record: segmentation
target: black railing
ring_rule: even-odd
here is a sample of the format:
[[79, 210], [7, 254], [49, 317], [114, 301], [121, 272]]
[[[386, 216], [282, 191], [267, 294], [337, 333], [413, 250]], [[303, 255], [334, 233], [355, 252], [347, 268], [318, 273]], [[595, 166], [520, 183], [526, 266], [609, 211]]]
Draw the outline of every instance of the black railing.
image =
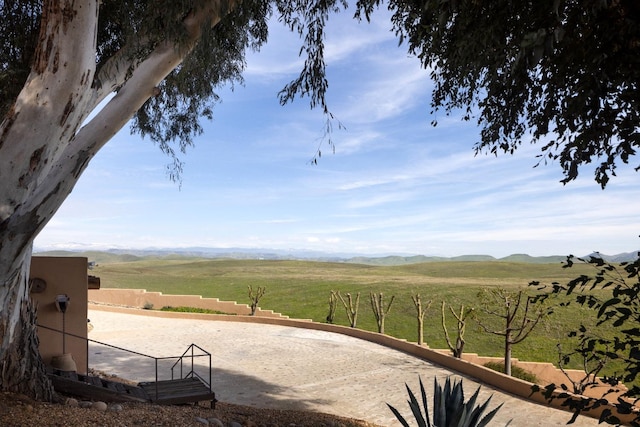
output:
[[[211, 363], [211, 354], [197, 345], [192, 343], [172, 366], [171, 369], [171, 376], [174, 380], [174, 370], [179, 363], [180, 371], [180, 378], [192, 378], [196, 377], [208, 386], [209, 390], [211, 391], [212, 372]], [[196, 372], [194, 366], [194, 359], [197, 357], [208, 357], [209, 361], [209, 376], [208, 381]], [[190, 358], [191, 362], [191, 369], [187, 374], [183, 374], [184, 362], [184, 358]], [[203, 353], [200, 354], [194, 354], [195, 349]], [[186, 355], [191, 351], [191, 355]]]
[[[212, 361], [211, 354], [197, 345], [192, 343], [181, 356], [156, 357], [110, 344], [91, 339], [53, 328], [39, 324], [36, 326], [62, 334], [64, 339], [68, 336], [101, 345], [132, 354], [154, 360], [155, 370], [155, 377], [156, 399], [158, 396], [158, 390], [159, 372], [158, 365], [159, 361], [177, 359], [170, 369], [171, 373], [171, 380], [175, 379], [174, 370], [179, 366], [181, 379], [188, 378], [197, 378], [204, 383], [211, 393], [212, 391]], [[207, 357], [209, 366], [208, 373], [208, 380], [195, 371], [195, 358]], [[185, 359], [190, 359], [190, 371], [183, 375], [184, 370]], [[196, 355], [196, 350], [199, 351]]]

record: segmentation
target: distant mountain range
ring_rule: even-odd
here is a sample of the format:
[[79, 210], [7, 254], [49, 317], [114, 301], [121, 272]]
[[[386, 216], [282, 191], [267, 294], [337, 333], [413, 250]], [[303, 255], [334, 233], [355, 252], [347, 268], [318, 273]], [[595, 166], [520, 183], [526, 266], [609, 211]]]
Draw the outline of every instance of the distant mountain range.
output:
[[[273, 260], [301, 260], [331, 262], [342, 262], [384, 266], [399, 265], [428, 262], [457, 262], [491, 261], [537, 263], [559, 263], [565, 261], [568, 257], [559, 255], [547, 256], [532, 256], [525, 254], [513, 254], [499, 259], [489, 255], [467, 255], [452, 257], [446, 257], [415, 255], [363, 255], [343, 253], [328, 253], [316, 251], [300, 250], [282, 250], [239, 248], [215, 248], [193, 247], [191, 248], [140, 249], [112, 249], [101, 251], [65, 250], [44, 251], [36, 249], [33, 253], [43, 256], [85, 256], [91, 261], [102, 263], [107, 262], [131, 262], [145, 257], [168, 258], [182, 258], [186, 257]], [[637, 259], [638, 251], [611, 255], [594, 253], [580, 257], [585, 258], [597, 255], [609, 262], [628, 262]]]

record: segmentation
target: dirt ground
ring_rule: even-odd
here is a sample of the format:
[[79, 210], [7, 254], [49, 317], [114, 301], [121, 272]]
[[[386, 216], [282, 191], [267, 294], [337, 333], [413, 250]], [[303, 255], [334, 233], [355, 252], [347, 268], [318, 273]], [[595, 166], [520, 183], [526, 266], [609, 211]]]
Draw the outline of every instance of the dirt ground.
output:
[[67, 397], [59, 396], [60, 403], [38, 402], [18, 394], [4, 392], [0, 394], [0, 425], [5, 427], [60, 426], [87, 427], [102, 426], [107, 427], [138, 426], [175, 427], [208, 425], [203, 421], [215, 418], [223, 422], [226, 427], [233, 421], [245, 427], [381, 427], [366, 422], [324, 414], [308, 412], [261, 409], [218, 402], [215, 409], [210, 409], [208, 403], [200, 405], [164, 406], [142, 403], [110, 404], [106, 411], [91, 408], [73, 407], [65, 403]]

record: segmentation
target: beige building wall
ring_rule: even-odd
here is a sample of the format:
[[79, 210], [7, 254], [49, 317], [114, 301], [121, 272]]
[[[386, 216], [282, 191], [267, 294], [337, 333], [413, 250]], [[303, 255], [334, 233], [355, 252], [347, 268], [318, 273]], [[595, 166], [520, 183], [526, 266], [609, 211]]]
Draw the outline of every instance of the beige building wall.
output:
[[[38, 324], [61, 331], [63, 330], [63, 315], [56, 307], [55, 301], [57, 295], [65, 294], [71, 299], [64, 317], [64, 329], [66, 333], [75, 335], [85, 338], [81, 340], [67, 334], [64, 345], [64, 351], [71, 354], [76, 363], [78, 372], [86, 375], [88, 367], [87, 314], [88, 276], [87, 270], [88, 262], [87, 258], [81, 257], [42, 257], [34, 256], [31, 263], [30, 280], [37, 278], [44, 280], [46, 286], [42, 289], [32, 285], [31, 298], [38, 306]], [[62, 355], [63, 351], [63, 336], [61, 332], [52, 331], [40, 326], [38, 330], [40, 352], [45, 364], [50, 365], [52, 357]]]

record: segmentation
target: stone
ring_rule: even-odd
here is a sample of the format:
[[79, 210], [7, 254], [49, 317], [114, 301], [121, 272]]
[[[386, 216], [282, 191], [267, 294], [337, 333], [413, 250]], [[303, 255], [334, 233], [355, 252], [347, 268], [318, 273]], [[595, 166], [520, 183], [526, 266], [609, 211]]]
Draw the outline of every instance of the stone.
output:
[[235, 421], [230, 421], [229, 423], [229, 427], [243, 427], [242, 424]]
[[209, 420], [208, 420], [204, 418], [199, 417], [195, 417], [196, 422], [197, 422], [206, 426], [209, 426], [210, 424]]
[[113, 404], [115, 405], [111, 405], [109, 409], [112, 411], [117, 412], [121, 412], [123, 410], [123, 406], [119, 404]]
[[84, 408], [91, 408], [93, 404], [92, 402], [88, 401], [83, 401], [79, 402], [79, 407]]
[[103, 412], [107, 410], [107, 405], [105, 402], [97, 401], [98, 402], [94, 402], [91, 407], [96, 410], [100, 411], [104, 411]]
[[209, 421], [209, 425], [215, 427], [225, 427], [223, 422], [220, 420], [216, 418], [209, 418], [208, 421]]
[[67, 398], [65, 402], [66, 407], [67, 406], [74, 407], [78, 407], [79, 405], [79, 403], [77, 399], [73, 398]]

